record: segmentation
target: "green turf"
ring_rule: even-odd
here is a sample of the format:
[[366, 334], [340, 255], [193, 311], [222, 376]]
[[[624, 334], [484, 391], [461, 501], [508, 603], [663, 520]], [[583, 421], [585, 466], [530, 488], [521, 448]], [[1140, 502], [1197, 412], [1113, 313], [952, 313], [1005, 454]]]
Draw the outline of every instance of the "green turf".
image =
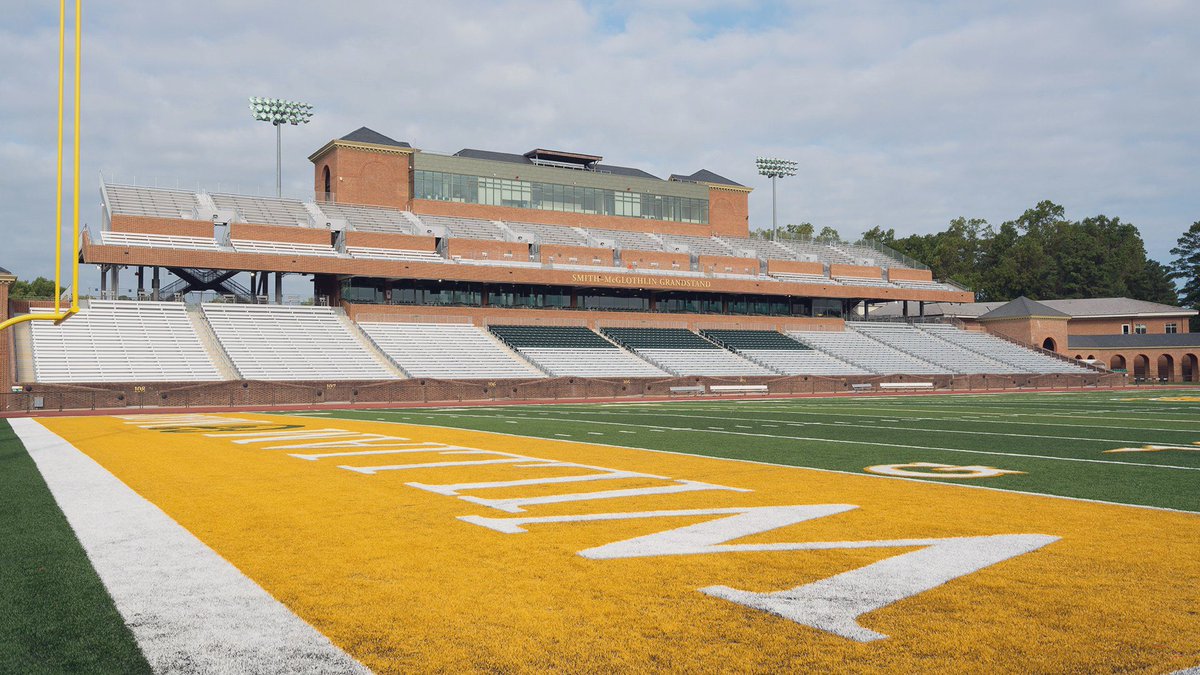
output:
[[967, 396], [922, 396], [609, 404], [587, 404], [321, 412], [321, 416], [427, 424], [706, 455], [861, 473], [866, 466], [920, 462], [988, 466], [1026, 473], [985, 479], [932, 479], [996, 488], [1200, 512], [1200, 444], [1195, 450], [1110, 454], [1103, 451], [1148, 444], [1189, 446], [1200, 441], [1200, 402], [1152, 400], [1160, 397], [1200, 396], [1200, 391], [1176, 390], [1165, 391], [1016, 394]]
[[145, 673], [152, 672], [32, 460], [5, 420], [0, 419], [0, 673], [55, 673], [78, 672], [115, 673]]

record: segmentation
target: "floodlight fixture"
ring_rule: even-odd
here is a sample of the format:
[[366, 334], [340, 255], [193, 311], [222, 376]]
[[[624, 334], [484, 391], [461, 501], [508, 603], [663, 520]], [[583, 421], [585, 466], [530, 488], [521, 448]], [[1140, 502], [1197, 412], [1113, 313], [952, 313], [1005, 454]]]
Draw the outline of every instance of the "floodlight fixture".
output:
[[282, 172], [281, 153], [281, 127], [285, 124], [296, 125], [308, 123], [311, 119], [313, 106], [302, 102], [271, 98], [249, 97], [249, 106], [255, 120], [269, 122], [275, 126], [277, 134], [277, 197], [281, 197]]
[[777, 223], [776, 179], [797, 175], [797, 162], [778, 158], [762, 157], [756, 157], [756, 166], [760, 175], [771, 178], [772, 184], [772, 240], [777, 239], [778, 228]]

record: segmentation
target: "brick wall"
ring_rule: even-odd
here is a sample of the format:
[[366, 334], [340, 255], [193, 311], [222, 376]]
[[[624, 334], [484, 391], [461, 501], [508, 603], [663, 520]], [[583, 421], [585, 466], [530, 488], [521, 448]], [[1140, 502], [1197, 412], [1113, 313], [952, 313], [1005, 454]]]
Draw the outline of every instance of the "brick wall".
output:
[[784, 273], [809, 274], [824, 275], [824, 267], [823, 263], [779, 260], [767, 260], [767, 268], [769, 273], [779, 272]]
[[893, 268], [888, 269], [889, 280], [928, 281], [932, 281], [933, 279], [931, 270], [925, 270], [901, 268]]
[[634, 266], [638, 268], [651, 268], [667, 270], [676, 269], [687, 271], [691, 270], [691, 259], [689, 254], [662, 252], [627, 250], [621, 250], [621, 266], [627, 268]]
[[325, 229], [307, 228], [292, 226], [283, 226], [240, 223], [230, 224], [230, 238], [235, 239], [330, 245], [332, 240], [330, 231]]
[[529, 244], [516, 242], [464, 239], [450, 238], [448, 242], [448, 252], [451, 258], [458, 256], [465, 258], [480, 260], [494, 260], [503, 261], [507, 260], [525, 262], [530, 261]]
[[760, 270], [760, 264], [758, 258], [745, 258], [729, 256], [720, 256], [702, 255], [697, 258], [701, 270], [719, 273], [748, 274], [758, 274]]
[[214, 224], [209, 221], [114, 214], [111, 218], [110, 230], [120, 232], [199, 237], [213, 238], [214, 234]]
[[748, 211], [748, 192], [709, 187], [709, 226], [711, 234], [736, 237], [747, 237], [749, 232]]
[[328, 167], [331, 177], [331, 191], [336, 202], [390, 207], [410, 211], [411, 201], [411, 152], [406, 150], [374, 149], [334, 144], [327, 152], [314, 158], [314, 195], [324, 195], [324, 171]]
[[542, 244], [539, 249], [542, 262], [552, 262], [560, 264], [567, 264], [613, 266], [614, 262], [614, 251], [609, 249], [561, 245]]
[[377, 248], [428, 251], [436, 251], [436, 241], [435, 237], [371, 232], [351, 231], [346, 233], [346, 246], [370, 247]]

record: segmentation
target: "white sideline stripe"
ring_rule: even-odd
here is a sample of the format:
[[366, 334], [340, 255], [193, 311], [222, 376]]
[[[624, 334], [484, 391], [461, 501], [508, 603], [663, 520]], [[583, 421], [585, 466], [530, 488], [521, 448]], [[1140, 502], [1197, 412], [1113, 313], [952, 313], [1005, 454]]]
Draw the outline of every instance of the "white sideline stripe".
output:
[[8, 420], [34, 461], [151, 667], [157, 672], [251, 673], [370, 673], [365, 668], [172, 519], [72, 445], [31, 418]]

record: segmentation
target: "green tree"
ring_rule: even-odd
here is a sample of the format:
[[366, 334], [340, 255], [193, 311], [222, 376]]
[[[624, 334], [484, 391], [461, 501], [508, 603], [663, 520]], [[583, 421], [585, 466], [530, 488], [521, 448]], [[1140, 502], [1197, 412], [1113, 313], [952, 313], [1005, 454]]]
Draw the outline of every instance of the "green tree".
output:
[[10, 297], [15, 299], [36, 298], [53, 298], [55, 294], [55, 284], [53, 280], [44, 278], [39, 276], [31, 282], [27, 282], [19, 280], [14, 282], [10, 290]]
[[1165, 304], [1176, 305], [1179, 301], [1178, 292], [1172, 279], [1170, 268], [1154, 260], [1147, 260], [1143, 268], [1142, 274], [1132, 280], [1130, 297]]
[[887, 246], [892, 247], [895, 241], [895, 231], [891, 228], [885, 230], [878, 226], [875, 226], [863, 232], [862, 239], [867, 240], [874, 241]]
[[787, 224], [781, 232], [784, 238], [806, 240], [812, 238], [815, 229], [812, 223], [806, 222], [796, 224]]
[[[1176, 256], [1170, 267], [1172, 279], [1183, 282], [1178, 297], [1183, 306], [1200, 309], [1200, 221], [1196, 221], [1177, 241], [1177, 246], [1171, 249], [1171, 254]], [[1194, 329], [1200, 329], [1200, 317], [1195, 317], [1192, 322]]]
[[832, 227], [826, 226], [821, 228], [820, 232], [814, 238], [815, 241], [826, 243], [840, 243], [842, 240], [837, 230]]

